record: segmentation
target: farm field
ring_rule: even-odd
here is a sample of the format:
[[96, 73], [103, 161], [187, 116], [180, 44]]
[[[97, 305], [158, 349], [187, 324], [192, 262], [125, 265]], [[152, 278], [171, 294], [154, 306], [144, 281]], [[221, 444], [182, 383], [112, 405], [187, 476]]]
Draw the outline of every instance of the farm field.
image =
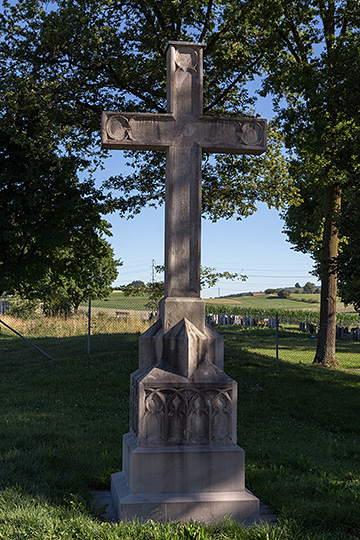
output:
[[[289, 299], [284, 299], [280, 298], [275, 295], [253, 296], [248, 296], [225, 298], [204, 298], [207, 304], [230, 306], [230, 305], [247, 308], [264, 310], [268, 309], [311, 311], [318, 312], [320, 307], [320, 294], [292, 294]], [[107, 300], [92, 300], [92, 307], [97, 308], [115, 308], [125, 310], [146, 310], [147, 296], [139, 296], [127, 297], [120, 291], [114, 291]], [[339, 301], [337, 306], [339, 313], [356, 313], [353, 306], [345, 306]], [[81, 304], [84, 308], [87, 303]]]
[[[123, 310], [146, 310], [146, 304], [148, 300], [147, 296], [134, 296], [130, 297], [126, 296], [121, 291], [115, 291], [107, 299], [99, 300], [92, 300], [91, 304], [93, 308], [117, 308]], [[83, 307], [87, 307], [87, 303], [85, 302], [80, 305]]]
[[[242, 306], [246, 308], [263, 309], [296, 310], [319, 311], [320, 307], [320, 294], [305, 294], [291, 294], [290, 299], [284, 299], [280, 298], [275, 295], [253, 296], [234, 297], [226, 298], [219, 298], [205, 299], [207, 303], [213, 304]], [[340, 313], [348, 313], [355, 314], [356, 312], [353, 306], [346, 306], [338, 300], [337, 305], [337, 311]]]

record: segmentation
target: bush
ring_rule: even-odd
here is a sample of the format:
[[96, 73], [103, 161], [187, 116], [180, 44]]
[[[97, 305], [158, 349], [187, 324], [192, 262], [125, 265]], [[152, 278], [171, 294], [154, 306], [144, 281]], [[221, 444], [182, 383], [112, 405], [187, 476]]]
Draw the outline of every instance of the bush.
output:
[[23, 299], [19, 297], [15, 296], [10, 299], [9, 304], [8, 315], [20, 318], [26, 319], [35, 316], [36, 311], [40, 305], [39, 300], [33, 300]]
[[278, 292], [278, 296], [279, 298], [283, 298], [287, 299], [290, 298], [291, 292], [289, 290], [283, 289]]

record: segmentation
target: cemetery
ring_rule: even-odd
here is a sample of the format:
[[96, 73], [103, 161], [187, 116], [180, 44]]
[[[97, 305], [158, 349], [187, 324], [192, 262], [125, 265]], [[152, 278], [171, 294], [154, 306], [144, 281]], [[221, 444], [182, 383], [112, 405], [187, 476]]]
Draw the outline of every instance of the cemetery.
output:
[[[359, 8], [350, 2], [221, 2], [89, 0], [79, 1], [8, 0], [0, 9], [0, 55], [3, 67], [0, 88], [0, 197], [2, 203], [0, 249], [0, 540], [360, 540], [360, 346], [358, 138]], [[202, 267], [202, 218], [240, 220], [253, 214], [262, 203], [277, 212], [292, 248], [310, 257], [319, 287], [310, 282], [284, 288], [272, 295], [258, 290], [242, 297], [202, 298], [203, 272], [246, 280], [248, 276]], [[113, 290], [122, 258], [115, 258], [108, 214], [130, 219], [147, 207], [153, 210], [164, 204], [164, 281], [145, 284], [134, 275], [133, 287], [144, 286], [132, 307], [128, 290]], [[142, 235], [151, 245], [155, 235], [150, 219]], [[124, 165], [112, 173], [106, 167], [118, 155]], [[271, 102], [270, 114], [261, 114], [262, 98]], [[271, 258], [278, 260], [274, 239], [270, 238]], [[261, 251], [263, 228], [253, 245]], [[119, 302], [111, 307], [110, 296]]]
[[[92, 492], [110, 492], [110, 475], [121, 468], [119, 441], [128, 430], [130, 389], [129, 380], [138, 363], [138, 334], [98, 335], [99, 344], [94, 343], [94, 352], [89, 356], [82, 347], [83, 337], [54, 338], [45, 336], [34, 341], [41, 347], [52, 352], [55, 362], [23, 345], [19, 339], [3, 331], [0, 336], [1, 358], [0, 427], [1, 449], [0, 485], [0, 530], [4, 539], [21, 538], [110, 539], [130, 538], [169, 539], [189, 539], [184, 524], [144, 524], [125, 522], [115, 525], [103, 521], [106, 509], [95, 511]], [[328, 370], [312, 365], [314, 342], [301, 334], [286, 334], [279, 367], [275, 369], [273, 330], [234, 326], [217, 327], [225, 339], [224, 370], [238, 385], [238, 439], [246, 449], [246, 484], [277, 517], [277, 523], [266, 522], [247, 528], [225, 519], [225, 523], [192, 529], [193, 538], [219, 539], [283, 538], [290, 540], [341, 538], [347, 540], [355, 538], [360, 524], [354, 505], [358, 502], [359, 476], [359, 366], [350, 348], [359, 342], [343, 341], [338, 353], [341, 369]]]
[[[18, 353], [18, 344], [10, 334], [2, 335], [4, 355], [1, 405], [4, 418], [2, 459], [6, 465], [0, 473], [0, 480], [11, 486], [0, 497], [0, 521], [6, 538], [11, 538], [13, 523], [22, 516], [16, 533], [25, 538], [36, 532], [36, 537], [89, 538], [133, 538], [143, 535], [147, 538], [288, 538], [356, 538], [360, 523], [355, 507], [359, 482], [357, 462], [359, 454], [358, 419], [358, 367], [328, 371], [298, 361], [273, 364], [273, 356], [242, 347], [241, 327], [264, 333], [273, 329], [275, 320], [210, 314], [205, 318], [205, 302], [200, 299], [200, 190], [201, 168], [199, 148], [217, 152], [262, 153], [266, 146], [266, 123], [261, 120], [214, 118], [202, 117], [202, 45], [171, 41], [168, 46], [168, 113], [164, 115], [129, 113], [104, 113], [102, 133], [104, 148], [166, 149], [168, 158], [165, 241], [165, 296], [160, 305], [160, 318], [141, 336], [117, 335], [117, 353], [77, 354], [74, 362], [76, 335], [62, 342], [59, 360]], [[111, 512], [98, 504], [101, 493], [109, 493], [111, 475]], [[358, 335], [358, 330], [342, 330], [341, 337]], [[114, 318], [128, 317], [127, 312], [119, 311]], [[296, 351], [295, 334], [291, 341], [291, 350]], [[332, 387], [338, 387], [335, 405]], [[252, 333], [251, 342], [261, 337]], [[221, 334], [212, 327], [220, 324]]]

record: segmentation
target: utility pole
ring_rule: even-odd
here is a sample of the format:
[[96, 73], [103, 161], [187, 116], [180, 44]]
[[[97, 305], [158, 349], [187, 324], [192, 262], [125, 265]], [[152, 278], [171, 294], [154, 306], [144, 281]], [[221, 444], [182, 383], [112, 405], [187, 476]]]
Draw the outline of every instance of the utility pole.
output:
[[151, 280], [153, 285], [155, 281], [155, 261], [156, 260], [152, 259], [152, 275]]

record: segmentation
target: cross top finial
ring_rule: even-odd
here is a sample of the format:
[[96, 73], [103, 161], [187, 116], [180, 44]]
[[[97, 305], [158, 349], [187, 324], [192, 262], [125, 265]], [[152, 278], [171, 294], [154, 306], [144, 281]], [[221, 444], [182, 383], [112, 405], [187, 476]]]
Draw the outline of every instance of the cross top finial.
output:
[[181, 115], [198, 117], [202, 115], [203, 81], [203, 44], [170, 41], [166, 47], [167, 57], [167, 111], [175, 116]]

